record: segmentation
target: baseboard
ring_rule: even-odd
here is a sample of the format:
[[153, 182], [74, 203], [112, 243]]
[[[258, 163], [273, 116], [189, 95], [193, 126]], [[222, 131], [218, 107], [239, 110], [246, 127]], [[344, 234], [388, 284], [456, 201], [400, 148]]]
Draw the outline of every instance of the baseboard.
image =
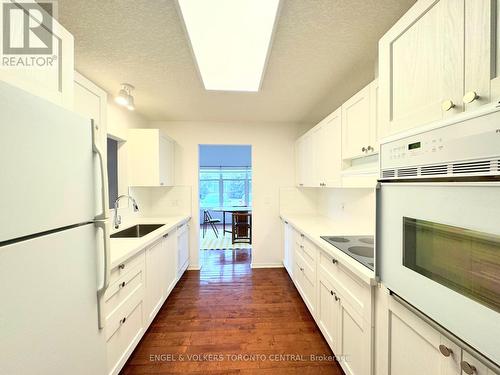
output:
[[283, 263], [279, 262], [281, 263], [253, 263], [251, 264], [251, 268], [284, 268]]

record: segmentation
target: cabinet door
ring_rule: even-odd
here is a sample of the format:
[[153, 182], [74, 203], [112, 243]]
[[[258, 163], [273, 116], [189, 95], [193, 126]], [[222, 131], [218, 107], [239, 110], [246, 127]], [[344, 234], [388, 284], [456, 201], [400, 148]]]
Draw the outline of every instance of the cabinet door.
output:
[[177, 277], [177, 264], [176, 247], [176, 243], [175, 232], [172, 232], [165, 235], [163, 241], [163, 251], [164, 255], [163, 259], [165, 266], [164, 279], [163, 283], [164, 287], [164, 297], [167, 298], [173, 288], [174, 288]]
[[[340, 311], [339, 315], [340, 343], [339, 353], [343, 356], [341, 363], [343, 368], [347, 375], [362, 375], [371, 373], [371, 326], [364, 320], [360, 311], [356, 311], [341, 295], [338, 295], [338, 302]], [[395, 374], [401, 374], [398, 372], [392, 372]]]
[[[434, 375], [459, 375], [458, 362], [460, 361], [461, 353], [460, 349], [455, 345], [445, 338], [438, 332], [400, 304], [391, 299], [389, 303], [388, 325], [389, 361], [389, 373], [394, 374], [421, 375], [419, 374]], [[443, 355], [440, 351], [440, 345], [443, 345], [452, 350], [452, 354], [448, 356]]]
[[303, 185], [306, 187], [311, 187], [316, 186], [314, 179], [315, 174], [314, 165], [314, 155], [313, 134], [309, 133], [304, 136], [301, 160], [303, 164], [301, 168], [303, 175]]
[[316, 294], [315, 283], [316, 275], [315, 270], [311, 269], [311, 268], [297, 250], [294, 255], [298, 270], [296, 274], [294, 273], [297, 288], [302, 296], [304, 302], [312, 315], [315, 315], [315, 300]]
[[[464, 0], [423, 0], [416, 3], [379, 42], [379, 53], [380, 119], [388, 129], [388, 133], [392, 134], [408, 128], [416, 127], [436, 120], [455, 115], [462, 111], [464, 64]], [[445, 112], [442, 107], [443, 102], [448, 100], [456, 105]]]
[[[14, 2], [19, 11], [10, 12], [3, 6], [12, 2], [3, 0], [0, 15], [4, 29], [4, 44], [10, 39], [12, 47], [45, 48], [45, 38], [51, 39], [52, 45], [51, 50], [43, 52], [47, 54], [31, 53], [27, 55], [22, 54], [30, 51], [17, 52], [9, 54], [2, 50], [2, 61], [7, 61], [0, 71], [0, 80], [71, 110], [73, 109], [74, 79], [74, 38], [57, 20], [48, 14], [41, 8], [36, 10], [43, 21], [41, 27], [33, 27], [30, 22], [30, 29], [26, 29], [24, 22], [30, 17], [34, 17], [34, 9], [30, 7], [36, 1], [22, 1]], [[8, 19], [10, 30], [8, 36], [6, 28]], [[30, 60], [36, 56], [37, 65]], [[12, 57], [11, 67], [7, 64]], [[25, 17], [19, 15], [22, 9]], [[21, 65], [21, 59], [27, 65]], [[31, 31], [32, 26], [37, 32]], [[50, 17], [51, 23], [46, 22]]]
[[379, 129], [378, 112], [378, 108], [379, 100], [378, 102], [379, 92], [379, 87], [378, 80], [374, 80], [370, 85], [370, 135], [369, 146], [370, 148], [369, 152], [378, 153], [379, 151], [379, 145], [378, 141], [380, 137], [381, 133]]
[[92, 119], [97, 127], [99, 134], [101, 149], [106, 151], [107, 143], [107, 93], [76, 71], [74, 73], [74, 111], [84, 116]]
[[340, 108], [324, 119], [313, 134], [313, 149], [314, 155], [313, 166], [315, 173], [315, 186], [327, 186], [329, 187], [340, 186], [341, 178], [341, 169], [342, 161], [341, 148], [342, 140], [341, 138], [342, 112]]
[[370, 113], [370, 86], [368, 85], [342, 105], [342, 159], [348, 159], [366, 155], [365, 152], [370, 143], [370, 124], [371, 120]]
[[179, 279], [185, 270], [186, 269], [189, 258], [188, 227], [186, 223], [177, 229], [178, 233], [177, 236], [178, 256], [177, 275]]
[[[464, 87], [465, 111], [473, 110], [483, 105], [500, 99], [500, 73], [498, 63], [498, 50], [499, 46], [498, 33], [499, 9], [500, 1], [496, 0], [465, 0], [465, 80]], [[469, 103], [466, 101], [474, 99]]]
[[339, 354], [339, 304], [337, 298], [336, 292], [328, 278], [321, 272], [318, 280], [319, 284], [317, 310], [317, 318], [318, 324], [326, 340], [335, 354]]
[[174, 186], [174, 154], [175, 148], [173, 140], [167, 138], [161, 135], [160, 134], [159, 141], [159, 180], [159, 184], [162, 186]]
[[165, 289], [164, 282], [164, 274], [166, 266], [164, 260], [163, 241], [158, 241], [146, 250], [146, 312], [145, 319], [147, 323], [151, 322], [160, 308], [163, 301], [163, 297]]
[[293, 277], [293, 247], [292, 228], [288, 222], [284, 222], [284, 258], [283, 262], [286, 269], [290, 276]]

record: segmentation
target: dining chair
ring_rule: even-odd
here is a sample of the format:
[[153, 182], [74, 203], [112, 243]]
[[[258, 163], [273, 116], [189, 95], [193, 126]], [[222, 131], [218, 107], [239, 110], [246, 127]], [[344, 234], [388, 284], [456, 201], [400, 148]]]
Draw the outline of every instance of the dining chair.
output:
[[209, 211], [210, 210], [204, 210], [204, 217], [202, 225], [203, 225], [203, 237], [204, 239], [207, 229], [208, 225], [210, 225], [213, 230], [216, 237], [217, 239], [218, 237], [218, 230], [216, 224], [222, 222], [218, 219], [213, 219]]
[[232, 216], [232, 243], [247, 243], [252, 244], [252, 212], [234, 212]]

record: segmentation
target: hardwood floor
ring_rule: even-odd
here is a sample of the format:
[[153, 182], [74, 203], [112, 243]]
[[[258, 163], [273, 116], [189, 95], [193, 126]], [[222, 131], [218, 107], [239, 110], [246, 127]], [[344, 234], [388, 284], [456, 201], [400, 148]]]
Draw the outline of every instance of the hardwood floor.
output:
[[[140, 374], [332, 374], [344, 374], [332, 357], [332, 353], [284, 269], [250, 269], [250, 250], [208, 251], [202, 257], [202, 271], [187, 271], [174, 289], [122, 371], [123, 375]], [[318, 356], [312, 361], [311, 355]]]

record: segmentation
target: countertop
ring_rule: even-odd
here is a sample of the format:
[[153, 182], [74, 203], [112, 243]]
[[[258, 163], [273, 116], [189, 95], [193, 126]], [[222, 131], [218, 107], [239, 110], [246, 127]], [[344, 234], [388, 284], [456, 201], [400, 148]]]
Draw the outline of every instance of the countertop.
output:
[[355, 222], [341, 221], [332, 220], [322, 216], [280, 213], [280, 217], [287, 222], [298, 231], [303, 234], [317, 246], [331, 256], [337, 259], [339, 263], [349, 270], [364, 282], [372, 285], [376, 285], [375, 273], [371, 270], [321, 238], [321, 236], [361, 235], [373, 235], [373, 232], [365, 232], [357, 226]]
[[180, 225], [190, 220], [189, 214], [184, 216], [170, 216], [158, 218], [139, 218], [129, 221], [125, 224], [120, 225], [118, 229], [113, 228], [111, 234], [115, 233], [122, 230], [138, 224], [164, 224], [163, 226], [140, 238], [110, 238], [110, 246], [111, 247], [110, 256], [111, 269], [117, 267], [118, 265], [144, 249], [147, 246], [155, 242], [165, 234], [171, 231]]

